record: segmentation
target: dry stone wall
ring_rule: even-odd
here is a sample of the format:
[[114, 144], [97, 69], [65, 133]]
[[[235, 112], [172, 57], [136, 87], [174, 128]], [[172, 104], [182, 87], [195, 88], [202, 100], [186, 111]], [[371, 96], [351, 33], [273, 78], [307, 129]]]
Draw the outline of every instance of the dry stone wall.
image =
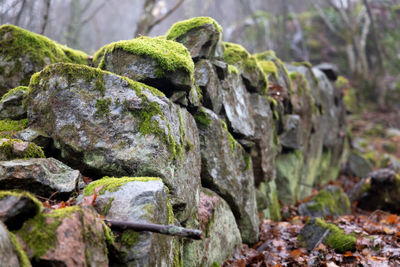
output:
[[[18, 215], [23, 224], [17, 229], [9, 227], [0, 239], [10, 257], [18, 257], [20, 265], [70, 263], [61, 255], [62, 233], [72, 227], [80, 229], [67, 240], [86, 253], [77, 256], [85, 266], [204, 266], [222, 264], [242, 243], [253, 244], [258, 241], [259, 216], [280, 220], [280, 204], [292, 204], [310, 195], [314, 186], [335, 179], [342, 160], [345, 143], [344, 107], [341, 93], [323, 73], [308, 63], [284, 63], [271, 51], [251, 55], [242, 46], [221, 41], [222, 29], [215, 20], [199, 17], [174, 24], [165, 36], [138, 38], [106, 45], [95, 54], [91, 64], [84, 54], [61, 46], [44, 37], [10, 25], [0, 26], [0, 87], [3, 97], [0, 102], [0, 129], [2, 138], [13, 138], [16, 148], [6, 142], [0, 143], [0, 152], [5, 160], [0, 161], [0, 173], [8, 174], [0, 179], [0, 190], [20, 189], [61, 200], [79, 194], [76, 201], [83, 206], [85, 199], [96, 193], [99, 197], [90, 212], [83, 212], [85, 208], [74, 207], [66, 213], [45, 210], [31, 194], [24, 197], [36, 202], [34, 213], [30, 204]], [[176, 225], [203, 230], [204, 239], [199, 241], [132, 231], [112, 231], [103, 224], [86, 225], [93, 222], [96, 213], [110, 219]], [[15, 156], [19, 143], [35, 145], [40, 152]], [[6, 201], [15, 193], [11, 191], [0, 191], [0, 201]], [[86, 233], [93, 235], [99, 244], [90, 243]], [[47, 223], [51, 225], [43, 238], [40, 233]], [[30, 232], [42, 242], [34, 242], [27, 237]], [[13, 218], [13, 204], [4, 212]], [[83, 181], [86, 176], [96, 181], [86, 185]], [[48, 158], [38, 160], [38, 154]]]

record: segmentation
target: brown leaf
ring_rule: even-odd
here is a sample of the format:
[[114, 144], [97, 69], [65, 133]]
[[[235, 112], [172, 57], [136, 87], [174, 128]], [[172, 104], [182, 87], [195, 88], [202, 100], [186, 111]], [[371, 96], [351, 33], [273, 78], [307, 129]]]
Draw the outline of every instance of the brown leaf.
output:
[[305, 253], [300, 249], [296, 249], [290, 252], [290, 256], [294, 259], [296, 259]]
[[89, 196], [84, 197], [84, 199], [82, 205], [86, 205], [93, 206], [95, 205], [96, 199], [98, 195], [98, 193], [104, 186], [105, 185], [101, 185], [97, 187], [94, 190], [94, 194]]

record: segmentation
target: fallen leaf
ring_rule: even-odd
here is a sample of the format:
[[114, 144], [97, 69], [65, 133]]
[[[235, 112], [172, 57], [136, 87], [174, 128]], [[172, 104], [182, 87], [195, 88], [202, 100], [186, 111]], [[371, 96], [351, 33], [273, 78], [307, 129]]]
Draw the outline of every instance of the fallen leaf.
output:
[[98, 193], [104, 186], [105, 185], [101, 185], [97, 187], [94, 190], [94, 191], [93, 195], [88, 196], [84, 197], [84, 199], [82, 203], [82, 205], [85, 205], [94, 206], [98, 195]]

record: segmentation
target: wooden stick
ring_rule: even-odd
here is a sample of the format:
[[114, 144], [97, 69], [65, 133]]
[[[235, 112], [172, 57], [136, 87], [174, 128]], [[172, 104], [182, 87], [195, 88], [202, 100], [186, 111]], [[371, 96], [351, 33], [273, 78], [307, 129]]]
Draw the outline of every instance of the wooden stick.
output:
[[174, 236], [185, 237], [198, 240], [202, 239], [202, 231], [180, 227], [172, 225], [164, 225], [144, 223], [139, 223], [120, 221], [116, 221], [112, 220], [104, 219], [104, 222], [114, 229], [126, 230], [128, 229], [136, 231], [147, 231], [169, 235]]

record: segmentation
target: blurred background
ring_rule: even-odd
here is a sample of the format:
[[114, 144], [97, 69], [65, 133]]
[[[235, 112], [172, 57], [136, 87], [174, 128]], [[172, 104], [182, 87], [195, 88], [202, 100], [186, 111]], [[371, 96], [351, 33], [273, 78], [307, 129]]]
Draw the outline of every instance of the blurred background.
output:
[[334, 63], [338, 68], [340, 73], [351, 81], [342, 81], [346, 86], [359, 88], [353, 97], [357, 101], [364, 100], [378, 103], [381, 109], [400, 105], [400, 30], [400, 0], [207, 0], [21, 0], [0, 0], [0, 24], [10, 23], [44, 35], [72, 48], [79, 49], [91, 54], [104, 45], [114, 41], [130, 39], [142, 35], [156, 36], [165, 34], [173, 23], [196, 16], [209, 16], [217, 20], [223, 28], [223, 40], [242, 44], [251, 54], [271, 49], [284, 61], [308, 61], [315, 65], [324, 62]]

